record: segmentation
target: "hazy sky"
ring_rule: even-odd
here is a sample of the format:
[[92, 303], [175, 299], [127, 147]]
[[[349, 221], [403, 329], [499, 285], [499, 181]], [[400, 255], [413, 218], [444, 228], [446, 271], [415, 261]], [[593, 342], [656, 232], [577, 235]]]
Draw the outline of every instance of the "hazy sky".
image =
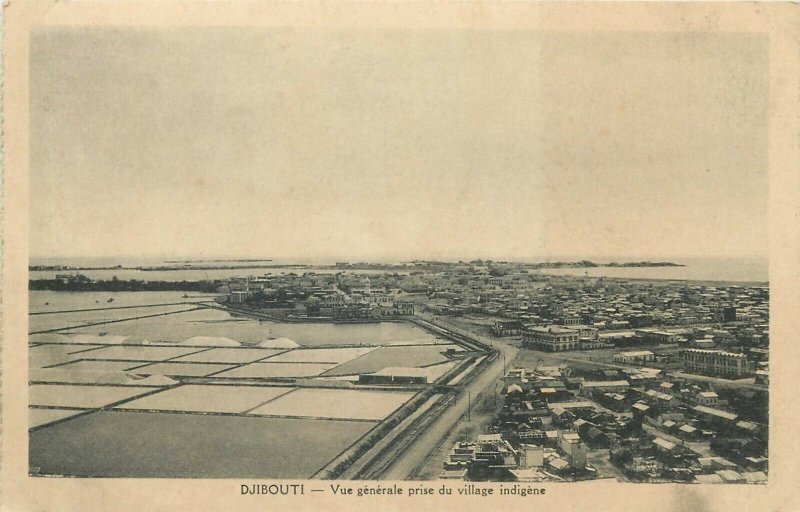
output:
[[767, 37], [738, 34], [557, 33], [421, 30], [201, 29], [151, 30], [64, 28], [35, 32], [31, 50], [31, 255], [35, 257], [84, 256], [208, 256], [378, 259], [495, 257], [531, 259], [559, 255], [586, 257], [758, 256], [767, 254]]

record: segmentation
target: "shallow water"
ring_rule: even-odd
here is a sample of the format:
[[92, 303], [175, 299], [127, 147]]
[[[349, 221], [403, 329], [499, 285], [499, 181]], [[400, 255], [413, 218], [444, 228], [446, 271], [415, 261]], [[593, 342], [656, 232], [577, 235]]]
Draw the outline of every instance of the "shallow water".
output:
[[[189, 306], [162, 306], [149, 308], [118, 309], [103, 311], [35, 315], [30, 317], [29, 331], [72, 327], [68, 334], [127, 336], [129, 341], [170, 342], [184, 342], [194, 337], [226, 338], [249, 345], [262, 343], [274, 338], [288, 338], [301, 345], [309, 346], [326, 345], [377, 345], [406, 343], [433, 344], [442, 340], [412, 325], [394, 322], [359, 324], [309, 323], [284, 323], [235, 318], [223, 311], [206, 309], [87, 327], [73, 328], [78, 325], [100, 321], [121, 319], [181, 310]], [[31, 310], [52, 307], [63, 309], [80, 309], [84, 307], [97, 307], [95, 302], [97, 295], [80, 292], [64, 292], [32, 291], [30, 295]], [[130, 292], [117, 294], [113, 305], [159, 304], [181, 300], [181, 294], [172, 292]], [[37, 336], [35, 341], [48, 341], [48, 336]], [[101, 299], [111, 294], [100, 294]], [[51, 306], [43, 306], [48, 301]], [[60, 335], [52, 335], [53, 340]]]
[[104, 477], [241, 478], [308, 478], [349, 445], [373, 427], [375, 423], [360, 421], [335, 421], [277, 418], [110, 411], [100, 411], [35, 431], [30, 434], [30, 465], [33, 473]]

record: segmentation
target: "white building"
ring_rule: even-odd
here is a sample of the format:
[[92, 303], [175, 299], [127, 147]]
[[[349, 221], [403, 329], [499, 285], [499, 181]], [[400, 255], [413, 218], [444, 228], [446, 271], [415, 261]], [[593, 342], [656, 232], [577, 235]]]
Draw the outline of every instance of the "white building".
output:
[[629, 364], [640, 364], [655, 361], [655, 354], [650, 351], [630, 351], [628, 352], [622, 352], [614, 355], [614, 362]]

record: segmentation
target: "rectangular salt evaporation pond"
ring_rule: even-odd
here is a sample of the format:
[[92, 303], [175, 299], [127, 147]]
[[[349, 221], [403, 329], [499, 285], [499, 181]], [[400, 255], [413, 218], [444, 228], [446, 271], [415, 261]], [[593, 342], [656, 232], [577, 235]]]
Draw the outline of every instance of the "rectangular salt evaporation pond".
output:
[[197, 293], [189, 293], [190, 297], [184, 298], [184, 292], [72, 292], [31, 290], [28, 297], [29, 311], [32, 313], [128, 306], [137, 306], [157, 304], [210, 301], [214, 300], [214, 295], [205, 295]]
[[[79, 311], [60, 313], [36, 314], [29, 316], [29, 332], [34, 332], [75, 329], [87, 324], [115, 321], [138, 317], [168, 313], [174, 313], [191, 310], [195, 306], [189, 305], [159, 306], [153, 307], [137, 307], [118, 309], [108, 309], [108, 305], [98, 306], [104, 309], [93, 311]], [[113, 323], [108, 323], [96, 326], [99, 332], [104, 332], [109, 330]]]
[[55, 367], [61, 370], [84, 372], [105, 372], [124, 371], [142, 366], [149, 363], [144, 362], [122, 361], [83, 360], [80, 360]]
[[132, 372], [116, 371], [78, 371], [62, 369], [62, 367], [39, 369], [32, 368], [29, 372], [29, 381], [33, 383], [60, 384], [79, 384], [127, 386], [159, 388], [176, 384], [175, 380], [168, 377], [156, 375], [148, 376], [137, 375]]
[[257, 415], [289, 416], [340, 419], [370, 420], [377, 421], [382, 420], [411, 398], [415, 393], [407, 392], [332, 389], [301, 388], [280, 397], [250, 412], [250, 414]]
[[242, 413], [251, 410], [295, 389], [290, 387], [244, 386], [219, 384], [221, 385], [186, 385], [176, 387], [123, 404], [120, 408], [125, 409], [223, 413]]
[[214, 348], [174, 359], [177, 361], [196, 362], [219, 363], [243, 363], [252, 362], [279, 354], [285, 350], [273, 349], [247, 348]]
[[70, 332], [90, 334], [98, 334], [104, 332], [114, 335], [128, 336], [133, 340], [147, 340], [153, 342], [185, 343], [192, 338], [200, 337], [209, 338], [223, 338], [249, 344], [257, 344], [270, 338], [266, 322], [234, 317], [225, 312], [211, 308], [173, 314], [81, 328]]
[[48, 424], [56, 421], [71, 417], [86, 411], [81, 410], [55, 409], [37, 408], [30, 407], [29, 410], [29, 428], [33, 428]]
[[298, 378], [316, 376], [335, 367], [337, 364], [305, 363], [265, 363], [252, 363], [215, 375], [215, 377], [234, 378]]
[[[138, 308], [134, 310], [112, 310], [108, 312], [77, 314], [71, 323], [52, 323], [48, 320], [32, 331], [69, 326], [73, 329], [64, 332], [68, 334], [98, 335], [104, 332], [111, 336], [129, 337], [132, 342], [144, 340], [179, 343], [201, 336], [211, 338], [226, 338], [250, 345], [254, 345], [275, 338], [289, 338], [305, 346], [328, 345], [357, 345], [374, 346], [398, 343], [405, 344], [413, 343], [424, 344], [441, 343], [441, 339], [413, 325], [397, 322], [386, 322], [363, 324], [351, 324], [319, 323], [307, 324], [262, 322], [242, 317], [234, 317], [223, 311], [207, 309], [100, 325], [75, 328], [89, 319], [96, 321], [98, 317], [111, 319], [131, 317], [183, 308], [183, 305], [151, 308]], [[43, 315], [31, 317], [32, 321], [39, 322], [41, 318], [58, 317], [63, 315]]]
[[120, 386], [78, 385], [46, 384], [35, 384], [29, 386], [29, 405], [75, 408], [100, 408], [120, 401], [147, 393], [153, 389]]
[[29, 435], [29, 461], [31, 474], [95, 477], [172, 478], [308, 478], [375, 426], [373, 422], [356, 422], [232, 416], [112, 411], [101, 411], [42, 428]]
[[266, 322], [265, 326], [269, 336], [278, 338], [285, 337], [305, 346], [332, 345], [364, 345], [368, 346], [389, 345], [396, 343], [417, 343], [421, 344], [440, 343], [440, 339], [424, 330], [413, 325], [399, 322], [359, 323], [282, 323]]
[[87, 347], [87, 349], [111, 345], [132, 344], [136, 340], [131, 340], [126, 336], [120, 336], [105, 334], [91, 334], [69, 333], [56, 332], [56, 333], [33, 334], [28, 336], [29, 343], [66, 345]]
[[42, 368], [54, 365], [57, 365], [80, 359], [79, 355], [74, 353], [76, 349], [71, 345], [47, 344], [49, 345], [41, 345], [29, 348], [28, 354], [29, 368]]
[[107, 359], [124, 360], [147, 361], [162, 361], [198, 352], [203, 348], [164, 347], [144, 345], [116, 345], [106, 347], [81, 354], [80, 359]]
[[387, 367], [422, 367], [451, 361], [445, 354], [449, 348], [456, 348], [456, 345], [438, 345], [436, 346], [393, 346], [383, 347], [341, 365], [325, 373], [324, 376], [353, 375], [363, 373], [373, 373]]
[[103, 345], [97, 344], [67, 344], [63, 343], [53, 344], [48, 344], [47, 343], [34, 346], [29, 348], [29, 354], [33, 354], [47, 352], [56, 350], [68, 354], [76, 354], [93, 350], [103, 347]]
[[196, 363], [155, 363], [137, 368], [131, 372], [140, 375], [155, 375], [174, 376], [197, 377], [205, 377], [234, 367], [236, 365], [226, 364]]
[[333, 363], [340, 364], [352, 360], [377, 349], [377, 347], [358, 347], [356, 348], [332, 348], [310, 349], [295, 349], [269, 358], [266, 362], [285, 362], [324, 363]]

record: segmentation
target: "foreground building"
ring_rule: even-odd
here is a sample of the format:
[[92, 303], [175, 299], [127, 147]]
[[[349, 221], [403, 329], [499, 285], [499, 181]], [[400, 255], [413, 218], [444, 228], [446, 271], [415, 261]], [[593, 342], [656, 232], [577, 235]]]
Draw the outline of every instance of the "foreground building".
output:
[[556, 326], [548, 327], [534, 327], [522, 333], [523, 346], [534, 349], [550, 351], [562, 351], [578, 349], [579, 343], [579, 333], [577, 330], [558, 327]]
[[614, 362], [629, 364], [644, 364], [655, 361], [655, 354], [650, 351], [629, 351], [627, 352], [622, 352], [614, 355]]
[[718, 350], [692, 349], [683, 350], [684, 369], [689, 372], [713, 375], [727, 377], [744, 377], [752, 375], [755, 370], [752, 362], [748, 361], [747, 357], [743, 354], [729, 352]]

